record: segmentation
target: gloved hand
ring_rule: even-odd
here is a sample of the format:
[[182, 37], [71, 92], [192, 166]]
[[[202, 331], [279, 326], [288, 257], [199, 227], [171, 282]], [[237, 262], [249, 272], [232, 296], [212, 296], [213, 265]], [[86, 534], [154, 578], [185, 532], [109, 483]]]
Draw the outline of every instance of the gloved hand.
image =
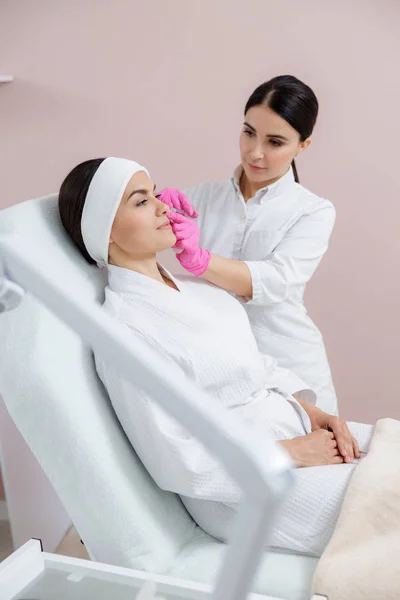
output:
[[181, 265], [189, 272], [196, 276], [201, 276], [208, 267], [210, 261], [211, 255], [209, 251], [199, 247], [200, 231], [196, 223], [181, 214], [170, 211], [167, 215], [171, 223], [172, 229], [177, 239], [174, 248], [182, 249], [182, 252], [176, 256]]
[[189, 200], [179, 189], [173, 188], [165, 188], [158, 196], [160, 200], [166, 204], [171, 208], [178, 210], [184, 211], [189, 217], [196, 218], [198, 217], [198, 213], [194, 209], [191, 204]]

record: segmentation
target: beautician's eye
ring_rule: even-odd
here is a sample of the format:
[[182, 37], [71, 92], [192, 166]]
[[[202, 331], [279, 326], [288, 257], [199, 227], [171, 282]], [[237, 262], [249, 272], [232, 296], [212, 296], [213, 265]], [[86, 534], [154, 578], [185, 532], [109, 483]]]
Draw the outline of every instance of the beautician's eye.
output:
[[280, 147], [282, 146], [282, 142], [281, 142], [274, 140], [270, 140], [271, 145], [275, 147]]
[[148, 199], [145, 199], [141, 201], [136, 204], [136, 206], [141, 206], [145, 205], [148, 201]]

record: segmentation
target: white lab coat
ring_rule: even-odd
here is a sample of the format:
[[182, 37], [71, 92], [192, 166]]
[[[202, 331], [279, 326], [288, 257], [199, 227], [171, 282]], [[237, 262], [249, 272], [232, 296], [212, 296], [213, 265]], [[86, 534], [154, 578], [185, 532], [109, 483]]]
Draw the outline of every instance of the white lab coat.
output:
[[327, 249], [335, 218], [335, 209], [330, 202], [313, 194], [295, 182], [292, 170], [274, 184], [259, 191], [245, 203], [239, 187], [239, 181], [242, 170], [240, 166], [231, 179], [218, 183], [203, 183], [184, 191], [199, 214], [198, 223], [201, 234], [201, 246], [222, 257], [243, 261], [247, 264], [252, 277], [253, 295], [252, 299], [241, 298], [249, 317], [260, 351], [274, 357], [280, 365], [291, 370], [302, 378], [317, 393], [317, 405], [326, 412], [337, 414], [337, 400], [321, 333], [308, 315], [303, 300], [305, 286], [312, 276]]
[[[109, 285], [106, 289], [105, 309], [127, 326], [134, 336], [142, 339], [174, 369], [175, 376], [187, 376], [200, 388], [260, 434], [254, 437], [255, 451], [261, 456], [266, 452], [262, 441], [267, 434], [277, 440], [288, 439], [311, 432], [309, 417], [292, 395], [296, 391], [306, 401], [315, 402], [315, 395], [296, 375], [277, 365], [276, 361], [259, 352], [246, 314], [240, 303], [226, 292], [202, 280], [189, 276], [174, 279], [180, 292], [141, 274], [121, 268], [109, 266]], [[231, 519], [240, 499], [239, 489], [206, 450], [142, 391], [121, 377], [118, 370], [96, 357], [97, 368], [121, 423], [134, 448], [154, 480], [162, 489], [178, 493], [195, 520], [212, 535], [224, 539], [228, 537]], [[352, 469], [343, 464], [343, 471], [322, 473], [315, 483], [301, 480], [274, 533], [274, 545], [304, 550], [304, 536], [311, 536], [319, 545], [326, 536], [326, 523], [334, 519], [340, 505], [336, 496], [343, 493]], [[315, 542], [306, 542], [308, 551], [315, 551]], [[315, 512], [315, 519], [309, 514]]]

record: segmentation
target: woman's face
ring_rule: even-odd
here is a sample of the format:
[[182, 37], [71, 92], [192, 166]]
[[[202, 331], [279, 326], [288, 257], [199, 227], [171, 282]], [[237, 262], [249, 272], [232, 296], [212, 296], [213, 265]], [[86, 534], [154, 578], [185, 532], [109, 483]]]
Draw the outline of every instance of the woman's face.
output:
[[171, 247], [175, 244], [176, 239], [169, 221], [167, 214], [170, 208], [155, 197], [155, 186], [148, 176], [144, 171], [139, 171], [133, 175], [126, 187], [114, 220], [111, 232], [109, 251], [111, 261], [115, 256], [139, 260], [146, 259], [161, 251]]
[[299, 133], [288, 123], [270, 108], [264, 104], [250, 108], [246, 114], [240, 138], [240, 145], [241, 163], [249, 181], [256, 184], [278, 179], [287, 172], [295, 156], [307, 148], [311, 141], [310, 138], [301, 143]]

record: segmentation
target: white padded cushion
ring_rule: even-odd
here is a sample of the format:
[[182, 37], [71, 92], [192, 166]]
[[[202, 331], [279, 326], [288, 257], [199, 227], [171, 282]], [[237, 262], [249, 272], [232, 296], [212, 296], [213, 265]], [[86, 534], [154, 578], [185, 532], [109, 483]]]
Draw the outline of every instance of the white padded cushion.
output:
[[[2, 354], [0, 369], [0, 392], [10, 413], [57, 492], [91, 553], [100, 561], [162, 572], [168, 569], [183, 546], [192, 536], [195, 525], [178, 498], [158, 489], [142, 466], [119, 425], [106, 394], [96, 374], [91, 353], [76, 334], [29, 294], [17, 309], [0, 316], [0, 337], [7, 352]], [[104, 286], [100, 270], [87, 264], [65, 234], [59, 219], [57, 197], [53, 195], [44, 199], [28, 201], [0, 212], [0, 233], [14, 233], [30, 239], [53, 255], [71, 292], [76, 288], [88, 298], [102, 301]]]
[[[263, 556], [253, 588], [254, 592], [288, 600], [311, 600], [311, 582], [317, 563], [317, 559], [313, 557], [282, 553], [268, 552]], [[198, 527], [193, 539], [184, 549], [176, 563], [169, 573], [179, 578], [191, 579], [205, 583], [213, 582], [219, 566], [223, 557], [226, 546], [211, 537]]]
[[[226, 546], [213, 539], [194, 524], [178, 497], [161, 491], [150, 478], [131, 447], [116, 418], [107, 395], [96, 374], [91, 352], [83, 345], [78, 336], [31, 296], [27, 295], [17, 309], [0, 315], [0, 337], [3, 349], [0, 364], [0, 392], [12, 417], [53, 485], [93, 557], [102, 562], [151, 571], [204, 582], [212, 582]], [[0, 233], [15, 233], [38, 244], [56, 260], [71, 293], [77, 289], [89, 299], [103, 300], [104, 283], [99, 268], [87, 264], [65, 234], [59, 219], [56, 194], [41, 199], [24, 202], [0, 212]], [[290, 600], [309, 600], [309, 593], [316, 560], [308, 557], [269, 553], [265, 555], [254, 590]]]

